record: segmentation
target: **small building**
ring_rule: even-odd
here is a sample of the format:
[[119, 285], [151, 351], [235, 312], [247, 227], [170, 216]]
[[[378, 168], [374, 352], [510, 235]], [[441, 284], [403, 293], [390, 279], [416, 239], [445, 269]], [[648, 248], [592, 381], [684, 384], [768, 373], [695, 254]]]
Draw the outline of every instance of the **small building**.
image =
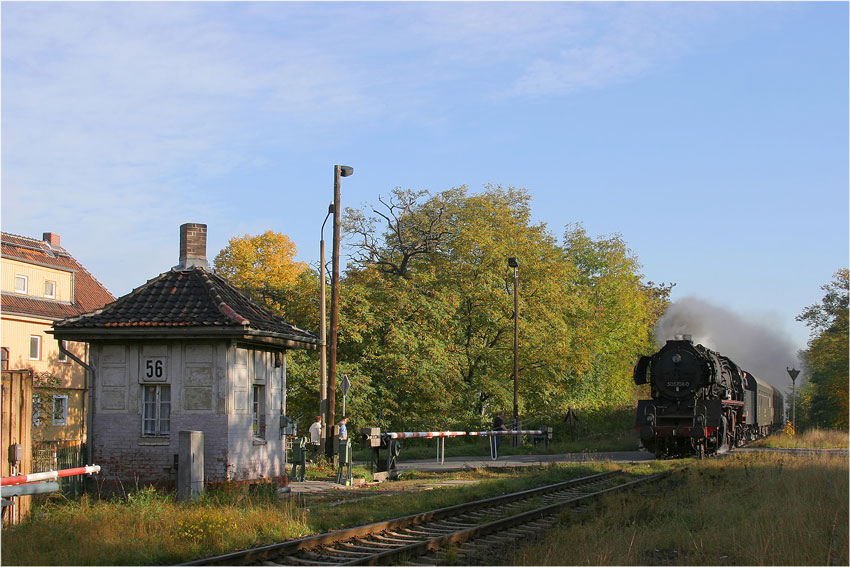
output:
[[[64, 318], [95, 310], [116, 299], [90, 273], [61, 246], [59, 234], [47, 232], [39, 239], [4, 233], [0, 236], [2, 244], [2, 290], [0, 297], [2, 328], [2, 370], [31, 369], [34, 375], [34, 403], [32, 440], [52, 454], [52, 447], [77, 447], [86, 439], [86, 423], [87, 383], [85, 369], [74, 363], [49, 334], [53, 323]], [[62, 344], [66, 351], [84, 361], [88, 360], [86, 344], [66, 341]]]
[[54, 323], [55, 338], [89, 343], [94, 384], [92, 431], [93, 462], [101, 466], [104, 479], [168, 485], [175, 481], [179, 431], [202, 431], [204, 435], [204, 474], [207, 481], [252, 481], [284, 477], [286, 450], [282, 426], [286, 410], [286, 352], [292, 349], [315, 349], [319, 343], [318, 337], [267, 312], [211, 270], [206, 258], [206, 225], [190, 223], [181, 226], [179, 264], [101, 309]]

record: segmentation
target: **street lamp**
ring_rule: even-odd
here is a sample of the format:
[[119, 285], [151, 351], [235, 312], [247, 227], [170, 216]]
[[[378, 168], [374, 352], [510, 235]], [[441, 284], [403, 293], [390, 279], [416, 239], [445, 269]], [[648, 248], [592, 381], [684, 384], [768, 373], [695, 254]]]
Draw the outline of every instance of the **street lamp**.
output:
[[[338, 324], [339, 272], [340, 224], [340, 178], [352, 175], [354, 171], [353, 167], [341, 165], [334, 165], [334, 208], [333, 237], [331, 297], [330, 346], [330, 357], [327, 387], [327, 395], [328, 405], [326, 422], [329, 427], [333, 427], [335, 422], [335, 406]], [[328, 436], [325, 443], [326, 455], [329, 461], [333, 461], [333, 436]]]
[[796, 402], [795, 383], [796, 379], [800, 372], [800, 371], [793, 368], [785, 367], [792, 380], [792, 427], [796, 434]]
[[[516, 257], [508, 257], [508, 263], [509, 267], [513, 268], [514, 282], [514, 344], [513, 348], [514, 354], [514, 388], [513, 417], [514, 429], [520, 429], [518, 417], [518, 322], [518, 262]], [[512, 441], [512, 446], [517, 446], [519, 439], [515, 434]]]
[[328, 211], [322, 225], [320, 236], [320, 265], [319, 269], [320, 289], [320, 403], [319, 414], [322, 422], [321, 435], [321, 443], [324, 443], [327, 437], [327, 425], [325, 421], [327, 414], [327, 357], [326, 352], [327, 348], [326, 341], [326, 289], [325, 266], [324, 237], [324, 230], [326, 222], [335, 209], [334, 204], [330, 203], [328, 207]]

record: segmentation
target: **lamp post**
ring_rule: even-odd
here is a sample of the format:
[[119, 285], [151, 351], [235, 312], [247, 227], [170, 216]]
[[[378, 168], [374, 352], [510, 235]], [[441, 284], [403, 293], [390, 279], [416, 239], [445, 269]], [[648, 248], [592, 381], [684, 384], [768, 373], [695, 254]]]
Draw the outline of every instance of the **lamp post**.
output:
[[[326, 422], [329, 428], [334, 426], [335, 418], [336, 369], [338, 326], [339, 267], [340, 230], [340, 178], [352, 175], [354, 171], [353, 167], [341, 165], [334, 165], [334, 208], [332, 265], [331, 297], [330, 344], [330, 356], [327, 386], [327, 395], [328, 405]], [[333, 435], [327, 437], [325, 445], [326, 455], [329, 461], [333, 461]]]
[[[508, 263], [509, 267], [513, 268], [514, 284], [513, 288], [514, 294], [514, 344], [513, 349], [514, 361], [514, 370], [513, 374], [514, 378], [513, 421], [513, 428], [520, 429], [518, 417], [518, 321], [518, 262], [516, 257], [508, 257]], [[517, 447], [519, 439], [515, 434], [512, 439], [512, 445]]]
[[322, 425], [321, 432], [321, 442], [323, 445], [327, 437], [327, 425], [325, 422], [327, 415], [327, 371], [326, 318], [326, 289], [325, 266], [324, 237], [324, 231], [325, 225], [330, 215], [334, 213], [335, 208], [332, 202], [328, 208], [328, 212], [323, 222], [320, 235], [320, 265], [319, 269], [320, 289], [320, 402], [319, 413]]
[[792, 380], [792, 427], [796, 434], [796, 400], [795, 383], [796, 379], [800, 372], [800, 371], [793, 368], [785, 367], [788, 373]]

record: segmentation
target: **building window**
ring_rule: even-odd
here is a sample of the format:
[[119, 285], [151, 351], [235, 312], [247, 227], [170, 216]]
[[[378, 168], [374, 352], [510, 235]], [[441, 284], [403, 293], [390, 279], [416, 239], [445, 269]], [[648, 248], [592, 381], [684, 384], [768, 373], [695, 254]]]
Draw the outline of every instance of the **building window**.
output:
[[[58, 354], [57, 361], [63, 363], [68, 363], [68, 358], [67, 354], [60, 349]], [[62, 340], [58, 342], [61, 346], [61, 347], [67, 350], [68, 348], [68, 340]]]
[[2, 370], [8, 370], [10, 352], [8, 347], [3, 347], [0, 349], [0, 353], [2, 353], [2, 360], [0, 364], [2, 364]]
[[53, 426], [62, 426], [67, 425], [68, 401], [68, 395], [53, 395]]
[[253, 388], [252, 414], [253, 418], [253, 433], [254, 437], [265, 439], [265, 385], [255, 384]]
[[27, 276], [20, 275], [16, 275], [15, 280], [15, 290], [17, 293], [26, 294], [28, 290], [28, 280]]
[[142, 434], [146, 436], [166, 436], [170, 435], [170, 385], [143, 385], [143, 405]]
[[30, 335], [30, 345], [29, 360], [41, 360], [41, 335]]
[[56, 298], [56, 281], [45, 280], [44, 296], [47, 298]]

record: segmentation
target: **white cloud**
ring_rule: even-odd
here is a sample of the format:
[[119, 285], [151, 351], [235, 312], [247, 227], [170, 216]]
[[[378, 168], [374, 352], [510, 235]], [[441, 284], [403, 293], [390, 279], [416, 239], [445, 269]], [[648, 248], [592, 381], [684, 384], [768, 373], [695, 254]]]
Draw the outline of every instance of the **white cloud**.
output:
[[[562, 3], [359, 3], [8, 3], [3, 5], [2, 52], [3, 229], [32, 235], [46, 230], [62, 231], [76, 254], [93, 258], [120, 240], [121, 252], [102, 262], [140, 262], [155, 268], [142, 270], [146, 278], [175, 262], [171, 235], [182, 221], [217, 222], [227, 232], [251, 221], [233, 219], [233, 197], [218, 189], [235, 172], [250, 174], [258, 166], [313, 146], [327, 152], [339, 124], [352, 126], [394, 121], [411, 130], [452, 121], [452, 106], [475, 104], [507, 93], [512, 97], [558, 96], [578, 89], [604, 86], [652, 68], [670, 52], [683, 31], [674, 31], [676, 24], [699, 16], [656, 18], [666, 10]], [[139, 276], [122, 269], [107, 285], [122, 292], [139, 283]]]

